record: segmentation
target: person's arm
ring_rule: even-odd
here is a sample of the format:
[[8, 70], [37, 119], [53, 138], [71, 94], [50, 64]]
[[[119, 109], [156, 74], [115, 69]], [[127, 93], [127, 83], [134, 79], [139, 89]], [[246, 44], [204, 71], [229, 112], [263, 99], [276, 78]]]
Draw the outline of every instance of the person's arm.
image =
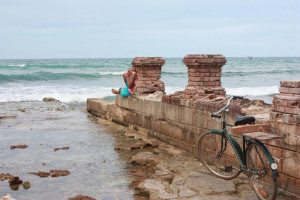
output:
[[126, 85], [127, 76], [127, 73], [123, 73], [123, 78]]
[[136, 73], [131, 73], [130, 78], [131, 76], [131, 78], [128, 84], [128, 87], [131, 88], [134, 86], [134, 82], [137, 77]]

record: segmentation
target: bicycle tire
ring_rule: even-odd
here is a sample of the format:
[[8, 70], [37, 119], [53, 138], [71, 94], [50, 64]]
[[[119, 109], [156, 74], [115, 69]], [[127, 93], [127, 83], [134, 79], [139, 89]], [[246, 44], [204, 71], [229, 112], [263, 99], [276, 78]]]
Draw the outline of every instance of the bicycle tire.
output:
[[[272, 200], [276, 199], [277, 193], [277, 178], [272, 177], [272, 171], [265, 152], [263, 150], [261, 146], [254, 142], [249, 145], [246, 151], [246, 157], [247, 167], [251, 172], [249, 173], [250, 183], [256, 194], [260, 200]], [[250, 159], [252, 159], [252, 163], [251, 161]]]
[[[218, 155], [220, 151], [221, 147], [221, 143], [222, 135], [218, 133], [215, 133], [210, 131], [203, 134], [200, 138], [198, 142], [198, 154], [202, 162], [208, 170], [218, 177], [224, 179], [229, 180], [234, 178], [238, 176], [241, 172], [241, 168], [232, 148], [231, 144], [227, 140], [227, 146], [223, 154], [219, 157]], [[226, 142], [222, 140], [224, 144]]]

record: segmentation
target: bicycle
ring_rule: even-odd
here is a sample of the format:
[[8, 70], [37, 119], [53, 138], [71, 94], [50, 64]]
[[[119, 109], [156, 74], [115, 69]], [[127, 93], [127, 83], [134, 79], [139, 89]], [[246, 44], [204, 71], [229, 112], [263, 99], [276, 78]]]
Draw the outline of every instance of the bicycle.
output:
[[212, 118], [218, 118], [218, 121], [222, 123], [222, 130], [216, 129], [212, 129], [202, 135], [199, 140], [198, 145], [198, 152], [201, 160], [208, 170], [218, 177], [228, 180], [235, 178], [242, 172], [246, 173], [250, 180], [251, 185], [259, 199], [264, 200], [272, 200], [276, 198], [277, 192], [277, 180], [279, 176], [277, 170], [277, 166], [271, 154], [265, 145], [260, 140], [272, 139], [280, 136], [264, 134], [262, 138], [256, 133], [244, 133], [242, 139], [242, 148], [238, 143], [228, 132], [226, 128], [227, 126], [232, 127], [239, 125], [253, 123], [255, 122], [255, 118], [251, 116], [239, 116], [234, 125], [226, 123], [226, 113], [229, 112], [228, 105], [229, 107], [231, 99], [243, 99], [243, 97], [235, 96], [231, 96], [225, 106], [215, 113], [210, 114]]

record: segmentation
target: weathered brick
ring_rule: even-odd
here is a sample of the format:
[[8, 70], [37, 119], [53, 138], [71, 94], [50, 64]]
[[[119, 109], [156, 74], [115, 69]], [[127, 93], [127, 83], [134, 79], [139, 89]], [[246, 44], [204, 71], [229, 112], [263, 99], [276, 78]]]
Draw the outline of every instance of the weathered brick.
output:
[[300, 86], [300, 80], [284, 80], [280, 81], [280, 86], [283, 87], [288, 87], [299, 88]]

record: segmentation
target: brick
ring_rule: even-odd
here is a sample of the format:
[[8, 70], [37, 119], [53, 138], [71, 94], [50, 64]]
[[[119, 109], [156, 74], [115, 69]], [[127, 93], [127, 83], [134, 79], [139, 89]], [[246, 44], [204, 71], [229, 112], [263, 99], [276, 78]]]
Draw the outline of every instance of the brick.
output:
[[255, 124], [253, 125], [244, 125], [232, 127], [232, 133], [235, 134], [240, 134], [254, 132], [265, 132], [269, 130], [270, 128], [270, 124]]
[[290, 101], [300, 101], [300, 95], [296, 95], [292, 96], [294, 95], [288, 96], [287, 95], [289, 94], [286, 94], [282, 95], [275, 95], [274, 98], [277, 99], [282, 99]]
[[290, 87], [299, 88], [300, 86], [300, 80], [284, 80], [280, 81], [280, 86], [285, 87]]
[[300, 88], [290, 88], [289, 91], [289, 93], [295, 94], [299, 95], [300, 93]]
[[210, 68], [210, 72], [221, 73], [221, 68], [219, 67], [217, 68]]
[[294, 111], [294, 109], [289, 107], [283, 106], [283, 110], [285, 110], [283, 112], [285, 113], [289, 113], [293, 114], [293, 113], [296, 114], [296, 113], [294, 113]]
[[300, 108], [293, 108], [292, 111], [292, 113], [296, 115], [300, 114]]
[[208, 77], [189, 77], [189, 80], [194, 82], [198, 82], [201, 81], [199, 82], [206, 81], [210, 81], [210, 78]]
[[279, 87], [279, 92], [282, 93], [290, 93], [290, 89], [289, 91], [290, 88], [286, 87]]

